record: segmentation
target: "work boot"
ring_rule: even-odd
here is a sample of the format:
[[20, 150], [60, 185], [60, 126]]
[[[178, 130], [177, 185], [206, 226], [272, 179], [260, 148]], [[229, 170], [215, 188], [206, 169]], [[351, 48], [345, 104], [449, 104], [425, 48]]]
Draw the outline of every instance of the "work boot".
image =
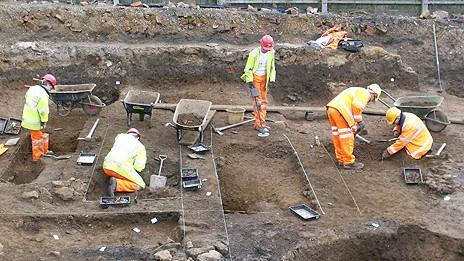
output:
[[343, 165], [343, 169], [352, 170], [358, 170], [363, 168], [364, 166], [364, 164], [359, 162], [355, 162], [351, 164], [345, 164]]
[[263, 128], [258, 128], [258, 137], [267, 137], [271, 134], [269, 134], [269, 130], [265, 127]]
[[116, 182], [117, 184], [116, 178], [112, 177], [110, 177], [109, 182], [107, 189], [107, 195], [110, 197], [114, 197], [114, 193], [116, 189]]

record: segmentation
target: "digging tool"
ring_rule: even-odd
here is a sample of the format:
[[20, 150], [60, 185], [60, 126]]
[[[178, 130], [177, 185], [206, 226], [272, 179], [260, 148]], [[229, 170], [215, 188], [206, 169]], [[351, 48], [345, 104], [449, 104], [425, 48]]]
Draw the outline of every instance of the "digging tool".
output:
[[68, 155], [62, 155], [58, 156], [51, 154], [43, 154], [44, 157], [48, 157], [52, 158], [56, 160], [60, 160], [69, 159], [72, 157]]
[[358, 134], [356, 134], [356, 137], [362, 141], [366, 142], [368, 144], [372, 143], [367, 139]]
[[446, 143], [443, 143], [439, 149], [435, 154], [427, 155], [426, 154], [426, 158], [434, 158], [439, 157], [441, 153], [444, 149], [446, 147]]
[[206, 158], [200, 155], [192, 153], [191, 153], [187, 155], [189, 156], [188, 157], [192, 159], [199, 159], [206, 160]]
[[233, 124], [218, 128], [215, 128], [213, 125], [213, 130], [218, 134], [222, 136], [223, 135], [222, 131], [232, 128], [237, 127], [250, 122], [252, 122], [256, 119], [253, 119], [255, 118], [247, 120], [237, 123]]
[[154, 189], [159, 188], [163, 188], [166, 184], [167, 177], [161, 175], [162, 170], [164, 161], [168, 158], [167, 157], [166, 155], [159, 155], [160, 164], [159, 169], [158, 175], [151, 175], [150, 180], [150, 188]]
[[390, 142], [395, 141], [399, 139], [397, 136], [396, 138], [392, 138], [387, 140], [388, 139], [380, 140], [376, 140], [376, 142]]
[[77, 140], [90, 141], [95, 130], [100, 120], [99, 117], [95, 122], [93, 126], [90, 131], [86, 137], [82, 138], [79, 137]]

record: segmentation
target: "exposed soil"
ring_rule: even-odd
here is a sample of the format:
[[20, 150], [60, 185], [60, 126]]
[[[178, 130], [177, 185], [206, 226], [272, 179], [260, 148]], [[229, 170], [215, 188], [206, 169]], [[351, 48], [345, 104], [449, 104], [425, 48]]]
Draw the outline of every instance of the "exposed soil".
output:
[[[258, 46], [261, 35], [269, 32], [276, 40], [276, 83], [269, 85], [270, 105], [293, 106], [323, 106], [344, 88], [376, 83], [396, 97], [420, 95], [442, 95], [445, 99], [440, 108], [449, 118], [462, 122], [463, 70], [463, 45], [449, 40], [463, 38], [463, 16], [454, 15], [442, 20], [421, 20], [411, 17], [349, 14], [307, 15], [239, 11], [239, 10], [127, 8], [104, 5], [83, 7], [60, 4], [22, 4], [1, 2], [0, 7], [0, 84], [0, 116], [20, 118], [24, 102], [25, 84], [31, 84], [32, 77], [50, 72], [56, 75], [60, 84], [96, 83], [93, 93], [108, 105], [94, 118], [77, 109], [66, 116], [59, 116], [53, 103], [47, 128], [50, 135], [50, 149], [61, 155], [72, 156], [67, 160], [42, 159], [36, 163], [31, 162], [31, 143], [26, 130], [20, 131], [20, 143], [0, 156], [0, 234], [0, 259], [28, 260], [32, 259], [99, 260], [153, 259], [156, 252], [167, 249], [175, 260], [199, 259], [200, 254], [216, 249], [228, 260], [396, 260], [400, 259], [435, 260], [462, 260], [464, 236], [464, 171], [462, 125], [452, 124], [441, 132], [432, 133], [435, 144], [448, 143], [440, 157], [414, 160], [404, 152], [397, 153], [388, 160], [381, 161], [381, 153], [391, 143], [374, 141], [391, 139], [391, 130], [381, 116], [364, 116], [368, 131], [364, 136], [373, 142], [369, 145], [356, 140], [355, 151], [356, 160], [365, 163], [364, 169], [356, 171], [339, 170], [334, 162], [330, 128], [323, 112], [311, 121], [304, 120], [305, 112], [269, 113], [271, 134], [268, 138], [259, 138], [251, 123], [224, 131], [223, 137], [205, 129], [203, 143], [211, 147], [211, 151], [201, 155], [206, 159], [192, 159], [187, 156], [191, 151], [177, 143], [175, 129], [168, 126], [174, 116], [173, 111], [154, 109], [150, 120], [134, 119], [128, 127], [126, 110], [120, 101], [131, 90], [140, 95], [131, 99], [148, 105], [153, 99], [148, 93], [160, 92], [160, 102], [177, 104], [180, 99], [199, 99], [227, 105], [252, 105], [248, 89], [239, 79], [249, 51]], [[102, 172], [102, 164], [117, 134], [126, 132], [129, 127], [139, 128], [148, 158], [142, 177], [148, 185], [150, 176], [159, 172], [159, 154], [168, 155], [161, 174], [167, 177], [167, 187], [153, 191], [149, 188], [131, 195], [130, 207], [101, 209], [98, 202], [104, 193], [109, 178]], [[361, 40], [366, 44], [359, 53], [348, 53], [341, 50], [314, 50], [304, 44], [337, 23], [342, 23], [352, 38]], [[181, 190], [181, 167], [198, 168], [203, 185], [198, 191]], [[291, 212], [288, 207], [304, 203], [321, 214], [319, 220], [304, 222]], [[424, 184], [406, 185], [402, 170], [409, 167], [421, 168]], [[436, 25], [443, 93], [437, 83], [432, 23]], [[79, 166], [76, 161], [80, 151], [97, 153], [96, 162], [91, 166]], [[202, 121], [192, 113], [177, 118], [182, 125], [199, 125]], [[227, 114], [218, 110], [212, 122], [215, 127], [227, 126]], [[90, 142], [76, 140], [87, 135], [98, 117], [100, 122]], [[307, 174], [306, 178], [284, 134], [291, 139]], [[368, 104], [369, 109], [386, 109], [382, 104]], [[14, 136], [1, 135], [0, 144]], [[155, 216], [159, 223], [150, 223]]]
[[201, 125], [203, 119], [200, 119], [198, 115], [191, 113], [187, 114], [179, 114], [177, 120], [179, 124], [186, 126], [197, 126]]

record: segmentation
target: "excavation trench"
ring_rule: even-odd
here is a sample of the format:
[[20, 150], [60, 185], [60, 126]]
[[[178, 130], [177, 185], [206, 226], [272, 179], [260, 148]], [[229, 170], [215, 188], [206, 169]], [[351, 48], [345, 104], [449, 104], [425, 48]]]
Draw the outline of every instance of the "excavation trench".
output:
[[[49, 149], [59, 155], [69, 155], [75, 153], [78, 143], [77, 138], [85, 123], [87, 118], [81, 114], [77, 113], [64, 117], [57, 115], [51, 115], [47, 126], [53, 126], [53, 128], [50, 127], [43, 132], [49, 133]], [[33, 182], [41, 174], [45, 167], [43, 159], [36, 162], [32, 161], [32, 147], [30, 135], [28, 130], [22, 128], [20, 139], [20, 143], [14, 157], [8, 167], [4, 170], [2, 178], [15, 184], [23, 184]]]
[[[247, 144], [229, 144], [219, 149], [219, 155], [224, 157], [223, 162], [219, 163], [218, 172], [225, 212], [260, 212], [273, 211], [277, 209], [287, 210], [289, 206], [308, 202], [309, 200], [303, 196], [306, 181], [301, 173], [295, 159], [291, 157], [292, 153], [291, 148], [284, 143], [280, 142], [268, 144], [265, 148]], [[254, 161], [259, 158], [260, 162]]]
[[464, 240], [452, 238], [445, 235], [438, 234], [414, 225], [399, 227], [397, 231], [391, 232], [378, 232], [360, 233], [348, 238], [335, 240], [330, 242], [317, 245], [313, 245], [310, 243], [306, 246], [299, 247], [289, 253], [287, 260], [388, 260], [462, 260], [464, 257]]
[[[120, 260], [135, 259], [146, 259], [152, 256], [154, 249], [165, 243], [182, 241], [181, 229], [178, 224], [179, 213], [126, 213], [124, 214], [82, 215], [21, 216], [9, 217], [0, 217], [1, 223], [0, 228], [3, 238], [2, 244], [8, 251], [9, 259], [22, 260], [49, 258], [57, 253], [61, 258], [69, 260], [96, 260], [100, 256], [107, 258]], [[150, 220], [156, 216], [158, 223], [152, 224]], [[138, 228], [140, 232], [133, 231], [134, 228]]]

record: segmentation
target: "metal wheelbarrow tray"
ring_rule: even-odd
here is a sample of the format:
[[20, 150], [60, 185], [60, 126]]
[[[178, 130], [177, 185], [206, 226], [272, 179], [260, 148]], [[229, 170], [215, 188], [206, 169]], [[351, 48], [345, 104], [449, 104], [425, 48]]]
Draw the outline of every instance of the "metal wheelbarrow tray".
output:
[[96, 84], [77, 84], [75, 85], [56, 85], [55, 89], [49, 92], [51, 100], [57, 105], [58, 114], [61, 116], [65, 116], [69, 114], [74, 107], [81, 106], [85, 113], [92, 116], [96, 115], [100, 112], [102, 108], [106, 106], [98, 97], [92, 94]]
[[5, 125], [4, 132], [5, 134], [9, 134], [18, 135], [21, 129], [21, 125], [22, 121], [23, 120], [10, 117], [8, 120], [7, 124]]
[[299, 217], [304, 220], [319, 219], [320, 215], [319, 213], [311, 208], [304, 204], [299, 204], [301, 205], [297, 205], [289, 207], [289, 208], [293, 213]]
[[179, 142], [182, 138], [183, 130], [196, 131], [200, 132], [200, 142], [204, 141], [203, 140], [203, 133], [207, 120], [207, 116], [210, 110], [212, 103], [209, 101], [189, 99], [181, 99], [177, 105], [174, 113], [173, 120], [174, 127], [176, 128], [177, 134], [177, 139]]
[[[408, 112], [417, 115], [420, 119], [424, 120], [427, 127], [430, 131], [436, 132], [440, 132], [445, 129], [447, 125], [451, 124], [447, 117], [445, 113], [439, 110], [438, 108], [445, 98], [441, 96], [407, 96], [396, 99], [390, 94], [384, 90], [381, 91], [394, 102], [393, 105], [398, 108], [403, 112]], [[382, 100], [380, 101], [389, 108], [390, 106]]]
[[130, 90], [126, 95], [122, 102], [127, 114], [127, 126], [130, 126], [132, 118], [132, 114], [135, 113], [139, 114], [140, 121], [144, 121], [145, 115], [149, 115], [149, 127], [152, 127], [151, 120], [152, 113], [153, 107], [159, 102], [160, 93], [156, 92], [143, 91], [137, 90]]

